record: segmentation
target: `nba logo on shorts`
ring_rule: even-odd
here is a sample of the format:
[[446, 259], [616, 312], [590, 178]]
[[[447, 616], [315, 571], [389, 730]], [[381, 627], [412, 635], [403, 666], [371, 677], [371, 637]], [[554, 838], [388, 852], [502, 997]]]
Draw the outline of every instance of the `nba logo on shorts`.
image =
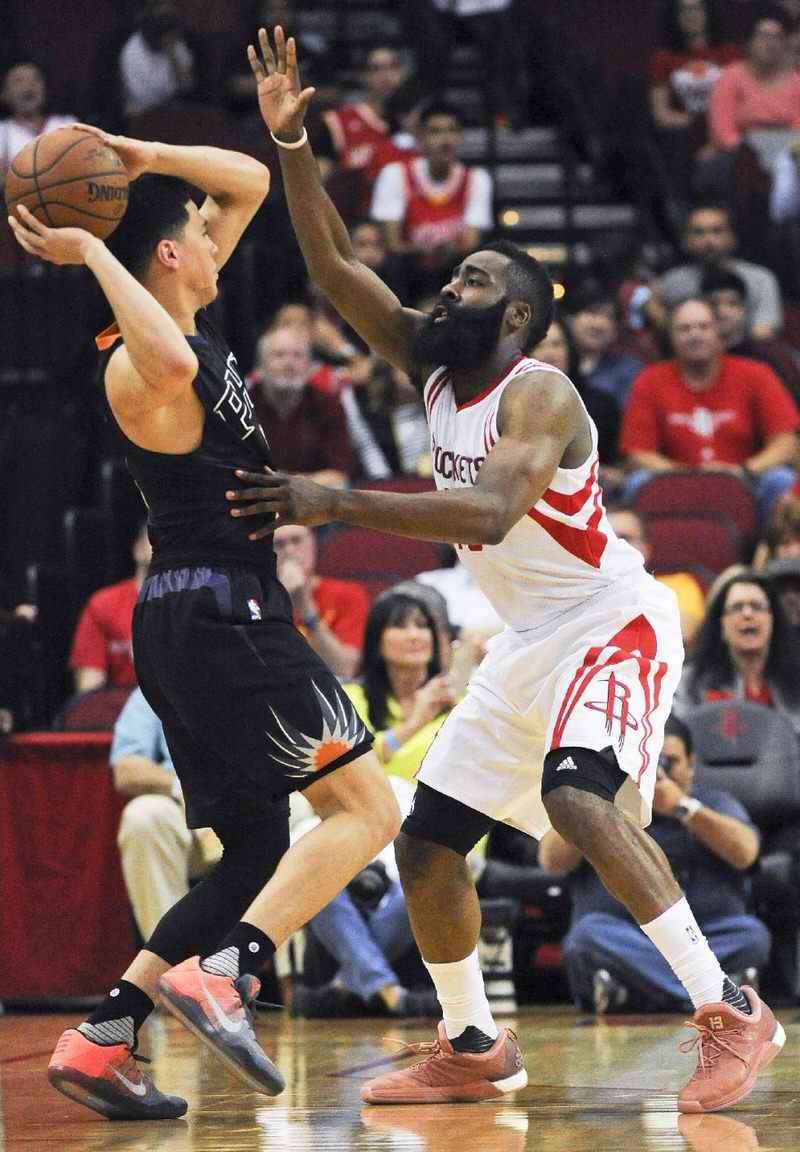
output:
[[261, 608], [258, 602], [255, 598], [248, 599], [247, 604], [252, 620], [262, 620], [262, 613]]

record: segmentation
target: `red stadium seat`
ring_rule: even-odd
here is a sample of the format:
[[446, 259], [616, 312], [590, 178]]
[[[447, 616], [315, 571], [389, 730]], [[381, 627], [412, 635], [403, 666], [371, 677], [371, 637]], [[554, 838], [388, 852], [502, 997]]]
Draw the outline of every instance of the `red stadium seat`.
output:
[[63, 707], [54, 722], [53, 728], [60, 731], [112, 732], [117, 718], [134, 687], [129, 685], [103, 687], [71, 697]]
[[651, 568], [656, 575], [700, 568], [717, 575], [729, 567], [743, 561], [743, 543], [741, 534], [736, 525], [713, 513], [694, 512], [690, 513], [670, 512], [645, 516], [651, 548]]
[[641, 487], [633, 501], [633, 508], [647, 519], [653, 514], [674, 513], [709, 513], [725, 518], [741, 532], [743, 549], [748, 549], [754, 544], [757, 532], [758, 507], [754, 494], [739, 477], [727, 471], [704, 471], [688, 469], [658, 474]]
[[421, 572], [442, 567], [442, 554], [436, 544], [358, 527], [345, 527], [331, 535], [320, 545], [317, 561], [317, 570], [320, 574], [337, 578], [396, 580], [411, 578]]

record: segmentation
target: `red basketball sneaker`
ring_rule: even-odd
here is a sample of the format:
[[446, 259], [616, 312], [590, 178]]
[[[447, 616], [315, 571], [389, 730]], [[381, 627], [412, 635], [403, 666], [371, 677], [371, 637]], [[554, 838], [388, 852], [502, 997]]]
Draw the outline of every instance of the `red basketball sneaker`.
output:
[[236, 979], [206, 972], [200, 966], [199, 957], [195, 956], [168, 970], [157, 982], [157, 989], [166, 1007], [207, 1045], [228, 1070], [252, 1089], [274, 1096], [285, 1088], [284, 1078], [259, 1045], [253, 1028], [250, 1006], [260, 988], [259, 982], [254, 976], [246, 974]]
[[488, 1051], [476, 1054], [456, 1052], [446, 1034], [444, 1023], [439, 1022], [437, 1042], [407, 1045], [410, 1054], [425, 1054], [428, 1058], [405, 1069], [388, 1073], [373, 1079], [362, 1086], [361, 1095], [363, 1101], [370, 1104], [433, 1103], [478, 1101], [492, 1099], [522, 1088], [527, 1084], [527, 1077], [514, 1032], [501, 1027], [497, 1039]]
[[107, 1046], [94, 1043], [76, 1029], [68, 1029], [60, 1037], [48, 1067], [48, 1080], [55, 1088], [77, 1102], [111, 1119], [137, 1120], [172, 1119], [183, 1116], [187, 1110], [187, 1102], [180, 1097], [163, 1095], [140, 1069], [130, 1047], [124, 1043]]
[[713, 1112], [728, 1107], [748, 1095], [754, 1086], [758, 1073], [776, 1057], [785, 1042], [785, 1033], [770, 1009], [752, 988], [742, 985], [742, 991], [751, 1005], [752, 1015], [746, 1015], [725, 1002], [701, 1006], [687, 1026], [696, 1028], [698, 1034], [678, 1047], [686, 1053], [697, 1047], [698, 1059], [695, 1072], [678, 1097], [678, 1111], [685, 1113]]

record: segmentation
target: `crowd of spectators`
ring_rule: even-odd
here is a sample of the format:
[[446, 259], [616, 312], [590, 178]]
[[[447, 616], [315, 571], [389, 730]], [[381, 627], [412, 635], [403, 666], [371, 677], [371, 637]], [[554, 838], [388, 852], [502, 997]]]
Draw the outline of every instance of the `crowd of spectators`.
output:
[[[677, 594], [688, 660], [675, 711], [682, 716], [710, 700], [747, 699], [786, 715], [800, 736], [800, 510], [798, 468], [800, 352], [791, 316], [800, 292], [774, 251], [800, 232], [800, 77], [796, 26], [785, 6], [759, 7], [744, 43], [727, 34], [714, 0], [666, 0], [662, 40], [652, 49], [647, 113], [665, 177], [660, 191], [669, 216], [681, 225], [668, 268], [646, 255], [624, 274], [613, 274], [599, 253], [592, 270], [567, 268], [558, 313], [534, 356], [570, 376], [598, 429], [601, 475], [615, 532], [652, 561], [647, 517], [635, 505], [653, 476], [684, 471], [729, 473], [758, 502], [758, 537], [741, 543], [742, 566], [710, 587], [715, 573], [659, 563], [658, 574]], [[333, 47], [308, 19], [308, 6], [275, 0], [248, 6], [242, 40], [216, 88], [211, 49], [170, 0], [147, 0], [100, 45], [76, 115], [51, 112], [45, 68], [31, 55], [9, 60], [0, 83], [0, 182], [19, 148], [38, 134], [85, 117], [114, 132], [212, 125], [225, 143], [267, 154], [266, 141], [252, 139], [252, 78], [243, 64], [243, 47], [259, 23], [281, 22], [296, 32], [304, 75], [319, 91], [309, 130], [330, 195], [345, 216], [355, 253], [409, 305], [430, 309], [452, 266], [499, 230], [493, 208], [493, 171], [463, 161], [463, 109], [439, 98], [435, 73], [450, 34], [483, 39], [504, 60], [504, 69], [489, 67], [485, 123], [518, 128], [532, 119], [524, 35], [516, 36], [512, 0], [481, 5], [416, 0], [407, 42], [373, 43], [344, 78], [332, 67]], [[246, 361], [249, 394], [278, 466], [332, 486], [431, 477], [425, 410], [413, 382], [370, 352], [307, 283], [291, 237], [273, 157], [274, 189], [268, 214], [254, 222], [249, 257], [259, 290], [251, 304], [252, 353]], [[404, 592], [396, 588], [374, 598], [358, 581], [334, 579], [316, 570], [320, 536], [289, 524], [275, 533], [278, 573], [292, 600], [296, 624], [339, 677], [371, 730], [387, 772], [409, 779], [499, 621], [454, 556]], [[119, 721], [112, 756], [115, 786], [130, 799], [120, 829], [120, 850], [135, 917], [145, 939], [167, 904], [213, 860], [217, 844], [184, 828], [178, 787], [157, 722], [135, 690]], [[353, 999], [406, 1016], [430, 1008], [429, 990], [406, 988], [391, 965], [411, 945], [407, 919], [390, 864], [386, 886], [374, 908], [345, 893], [311, 927], [339, 965], [322, 991], [300, 984], [296, 1010], [303, 1015], [335, 1014]], [[600, 934], [622, 939], [632, 926], [600, 900], [598, 879], [556, 837], [541, 846], [540, 862], [572, 874], [575, 919], [563, 952], [574, 997], [586, 1010], [676, 1005], [676, 992], [654, 972], [644, 981], [596, 950]], [[716, 851], [715, 824], [676, 819], [675, 808], [692, 786], [692, 739], [676, 719], [657, 792], [653, 833], [674, 849], [677, 874], [702, 887], [710, 874], [729, 900], [735, 933], [751, 927], [743, 874], [759, 850], [747, 813], [730, 798], [702, 797], [706, 809], [735, 823], [747, 850], [735, 861]], [[146, 533], [133, 543], [134, 574], [95, 592], [80, 612], [67, 661], [77, 694], [136, 683], [130, 648], [130, 615], [149, 560]], [[21, 670], [37, 655], [37, 606], [0, 585], [0, 733], [34, 726]], [[764, 190], [759, 226], [738, 227], [753, 163]], [[761, 925], [740, 955], [742, 971], [766, 965], [769, 937]], [[171, 865], [157, 883], [147, 869], [167, 854]], [[232, 318], [237, 298], [223, 286], [222, 303]], [[354, 923], [365, 940], [362, 954], [353, 957]], [[621, 921], [601, 933], [591, 914]], [[635, 954], [630, 966], [648, 970], [651, 959]], [[424, 595], [446, 601], [438, 616]]]

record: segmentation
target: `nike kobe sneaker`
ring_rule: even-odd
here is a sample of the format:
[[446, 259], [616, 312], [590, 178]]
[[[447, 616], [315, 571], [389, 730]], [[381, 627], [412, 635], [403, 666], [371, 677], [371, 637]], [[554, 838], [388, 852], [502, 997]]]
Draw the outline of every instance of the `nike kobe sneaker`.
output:
[[362, 1086], [361, 1095], [363, 1102], [373, 1104], [416, 1104], [478, 1101], [493, 1099], [522, 1088], [527, 1084], [527, 1076], [514, 1032], [501, 1027], [497, 1038], [490, 1049], [482, 1053], [463, 1053], [455, 1051], [446, 1034], [444, 1023], [439, 1022], [438, 1041], [407, 1045], [408, 1055], [423, 1055], [427, 1058], [405, 1069], [384, 1074], [369, 1081]]
[[144, 1058], [135, 1056], [132, 1047], [122, 1043], [107, 1046], [94, 1043], [77, 1030], [70, 1028], [63, 1033], [57, 1044], [47, 1070], [48, 1080], [56, 1089], [77, 1102], [113, 1120], [137, 1120], [174, 1119], [183, 1116], [187, 1110], [187, 1102], [178, 1096], [166, 1096], [156, 1088], [151, 1079], [142, 1072], [136, 1061]]
[[278, 1095], [285, 1087], [284, 1078], [259, 1045], [253, 1028], [251, 1005], [261, 987], [255, 976], [244, 974], [236, 979], [206, 972], [201, 968], [199, 956], [195, 956], [168, 970], [157, 982], [157, 989], [165, 1006], [207, 1045], [227, 1069], [250, 1088], [271, 1096]]
[[745, 985], [741, 989], [752, 1009], [749, 1016], [727, 1003], [721, 1002], [701, 1006], [687, 1025], [696, 1029], [697, 1034], [679, 1046], [683, 1052], [697, 1049], [697, 1065], [693, 1075], [678, 1097], [678, 1110], [683, 1113], [711, 1112], [728, 1107], [747, 1096], [753, 1088], [759, 1072], [777, 1056], [786, 1039], [784, 1030], [769, 1008], [752, 988]]

